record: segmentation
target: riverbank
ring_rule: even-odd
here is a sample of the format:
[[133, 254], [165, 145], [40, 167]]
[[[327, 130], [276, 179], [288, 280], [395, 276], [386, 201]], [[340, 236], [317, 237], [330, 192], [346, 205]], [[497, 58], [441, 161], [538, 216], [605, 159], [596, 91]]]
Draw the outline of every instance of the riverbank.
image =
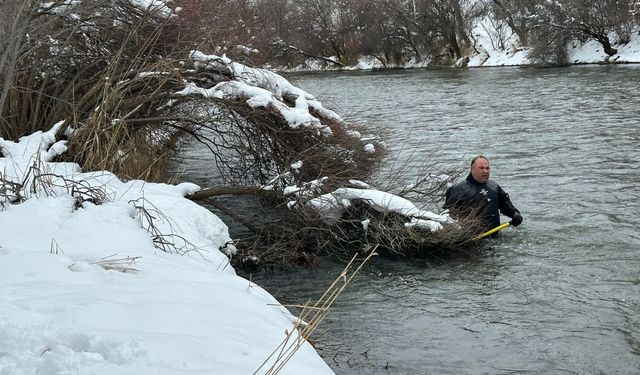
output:
[[[492, 36], [483, 28], [476, 28], [474, 32], [476, 37], [475, 51], [455, 62], [451, 67], [467, 67], [471, 68], [484, 67], [515, 66], [536, 66], [545, 65], [529, 57], [532, 48], [519, 46], [516, 40], [511, 39], [505, 48], [495, 48]], [[588, 40], [584, 43], [577, 40], [571, 42], [566, 46], [567, 64], [572, 65], [595, 64], [618, 64], [627, 63], [636, 64], [640, 63], [640, 28], [635, 28], [631, 33], [629, 42], [624, 44], [613, 43], [613, 47], [617, 49], [618, 53], [612, 56], [606, 54], [601, 44], [594, 40]], [[337, 67], [316, 59], [309, 59], [303, 64], [291, 69], [281, 68], [276, 70], [291, 72], [315, 71], [358, 70], [407, 69], [423, 69], [428, 68], [433, 64], [429, 58], [421, 61], [411, 60], [403, 64], [390, 66], [384, 64], [374, 56], [362, 56], [357, 63], [349, 66]]]
[[[610, 56], [605, 53], [601, 44], [594, 40], [589, 40], [583, 43], [577, 40], [570, 42], [566, 49], [567, 59], [567, 63], [571, 65], [590, 64], [635, 63], [640, 63], [640, 29], [637, 29], [632, 32], [631, 37], [629, 42], [624, 44], [615, 44], [612, 46], [619, 51], [616, 55]], [[469, 56], [466, 66], [471, 67], [523, 66], [534, 66], [541, 64], [533, 59], [529, 58], [530, 48], [520, 48], [513, 45], [505, 49], [496, 49], [491, 47], [491, 43], [488, 34], [479, 38], [480, 42], [479, 53]]]
[[[59, 124], [46, 133], [38, 132], [14, 142], [0, 140], [0, 149], [4, 157], [0, 158], [0, 273], [4, 276], [0, 288], [0, 374], [163, 374], [243, 374], [264, 373], [277, 361], [270, 356], [292, 331], [291, 343], [296, 336], [295, 318], [267, 292], [249, 280], [237, 276], [229, 261], [235, 250], [226, 225], [213, 213], [183, 197], [199, 189], [195, 184], [183, 183], [176, 186], [135, 180], [124, 182], [108, 171], [83, 173], [76, 164], [52, 162], [55, 157], [66, 151], [66, 141], [54, 141]], [[280, 374], [334, 374], [311, 345], [303, 340], [299, 349], [286, 363]]]

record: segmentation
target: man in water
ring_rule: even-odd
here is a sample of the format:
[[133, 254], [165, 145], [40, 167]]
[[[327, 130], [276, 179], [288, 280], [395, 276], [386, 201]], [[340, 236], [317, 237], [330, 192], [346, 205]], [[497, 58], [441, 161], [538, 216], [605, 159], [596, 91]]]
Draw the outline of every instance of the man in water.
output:
[[459, 218], [463, 217], [478, 218], [482, 221], [481, 227], [485, 232], [500, 225], [500, 213], [512, 218], [511, 225], [516, 226], [520, 225], [523, 219], [520, 213], [513, 205], [508, 195], [496, 182], [489, 180], [490, 172], [490, 165], [488, 159], [481, 154], [473, 158], [471, 163], [470, 172], [465, 181], [460, 182], [447, 189], [444, 208], [449, 209], [452, 216]]

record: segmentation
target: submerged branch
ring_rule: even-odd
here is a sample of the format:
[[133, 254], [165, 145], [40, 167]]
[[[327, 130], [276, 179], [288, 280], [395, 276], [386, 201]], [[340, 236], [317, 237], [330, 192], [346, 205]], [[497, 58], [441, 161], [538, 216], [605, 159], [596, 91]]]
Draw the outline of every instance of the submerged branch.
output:
[[224, 186], [220, 187], [216, 187], [206, 188], [186, 196], [189, 200], [198, 201], [205, 200], [210, 198], [228, 195], [249, 195], [268, 198], [282, 198], [282, 193], [277, 191], [267, 190], [257, 187]]

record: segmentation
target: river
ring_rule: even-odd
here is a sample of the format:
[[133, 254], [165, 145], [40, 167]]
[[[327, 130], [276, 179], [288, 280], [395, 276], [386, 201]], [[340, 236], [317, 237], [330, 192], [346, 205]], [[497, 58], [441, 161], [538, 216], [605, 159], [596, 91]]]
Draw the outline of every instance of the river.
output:
[[[444, 259], [406, 260], [375, 259], [358, 275], [337, 301], [316, 338], [319, 352], [338, 375], [357, 374], [640, 374], [640, 75], [640, 66], [578, 66], [548, 69], [499, 68], [298, 74], [287, 77], [325, 103], [355, 121], [365, 124], [371, 131], [383, 133], [392, 155], [382, 169], [391, 170], [411, 160], [437, 159], [441, 165], [466, 163], [476, 153], [490, 157], [493, 177], [508, 193], [525, 218], [520, 228], [507, 228], [499, 239], [488, 241], [477, 253]], [[255, 274], [252, 278], [284, 303], [300, 303], [320, 295], [343, 267], [329, 262], [315, 269], [283, 274]]]

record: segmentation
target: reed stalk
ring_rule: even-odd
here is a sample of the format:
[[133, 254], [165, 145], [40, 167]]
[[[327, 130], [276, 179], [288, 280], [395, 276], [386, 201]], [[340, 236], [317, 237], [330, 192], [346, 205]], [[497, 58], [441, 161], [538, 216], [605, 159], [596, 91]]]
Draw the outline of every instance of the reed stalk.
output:
[[[253, 375], [261, 374], [268, 375], [275, 375], [279, 373], [293, 356], [311, 336], [317, 329], [324, 319], [329, 313], [331, 307], [339, 296], [349, 284], [353, 278], [373, 256], [377, 255], [377, 246], [375, 246], [363, 260], [358, 264], [356, 261], [358, 254], [354, 255], [342, 271], [316, 302], [302, 305], [302, 309], [291, 331], [287, 331], [285, 338], [253, 373]], [[290, 307], [294, 305], [288, 305], [284, 307]], [[269, 364], [273, 359], [273, 363], [269, 366]]]

